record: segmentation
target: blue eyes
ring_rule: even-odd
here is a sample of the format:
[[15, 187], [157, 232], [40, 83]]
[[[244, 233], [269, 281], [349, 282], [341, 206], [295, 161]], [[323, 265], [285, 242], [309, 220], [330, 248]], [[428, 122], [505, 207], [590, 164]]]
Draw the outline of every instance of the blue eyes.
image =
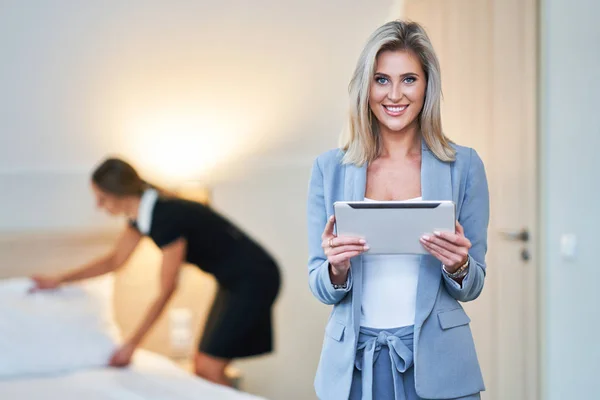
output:
[[[376, 76], [375, 78], [375, 82], [381, 85], [389, 84], [390, 80], [388, 78], [380, 76]], [[417, 78], [413, 76], [406, 76], [402, 81], [403, 83], [408, 84], [412, 84], [416, 82]]]

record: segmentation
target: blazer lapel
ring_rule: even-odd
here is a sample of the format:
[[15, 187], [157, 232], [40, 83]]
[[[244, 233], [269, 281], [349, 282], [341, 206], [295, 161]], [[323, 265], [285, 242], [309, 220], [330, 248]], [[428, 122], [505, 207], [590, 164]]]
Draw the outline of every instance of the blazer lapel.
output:
[[[436, 158], [423, 141], [422, 146], [421, 177], [421, 188], [423, 200], [452, 200], [451, 165]], [[415, 318], [415, 324], [418, 328], [429, 315], [435, 303], [441, 280], [441, 270], [439, 261], [430, 255], [424, 255], [421, 259], [417, 292], [417, 302]]]
[[366, 189], [367, 164], [364, 164], [361, 168], [351, 164], [345, 164], [345, 174], [344, 197], [344, 201], [360, 201], [364, 200]]

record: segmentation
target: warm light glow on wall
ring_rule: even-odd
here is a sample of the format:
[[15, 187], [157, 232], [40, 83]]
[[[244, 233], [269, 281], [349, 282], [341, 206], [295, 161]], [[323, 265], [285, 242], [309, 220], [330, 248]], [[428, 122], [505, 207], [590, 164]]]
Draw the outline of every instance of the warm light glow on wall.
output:
[[142, 117], [134, 120], [129, 130], [128, 140], [131, 154], [144, 169], [160, 179], [164, 179], [180, 181], [194, 179], [209, 179], [208, 175], [217, 165], [225, 163], [243, 150], [246, 144], [241, 123], [221, 118], [217, 115], [208, 115], [200, 113], [196, 115], [168, 115], [154, 114]]
[[194, 101], [183, 96], [176, 104], [163, 104], [159, 102], [152, 104], [142, 104], [125, 110], [120, 129], [120, 148], [135, 164], [148, 179], [154, 182], [160, 182], [167, 187], [178, 187], [185, 181], [199, 181], [205, 184], [212, 184], [218, 173], [224, 173], [234, 162], [240, 162], [246, 156], [266, 150], [278, 142], [276, 125], [281, 123], [281, 118], [290, 117], [272, 107], [263, 106], [271, 99], [258, 99], [254, 103], [235, 101], [216, 101], [212, 104], [205, 101]]
[[[302, 116], [297, 105], [303, 97], [299, 96], [283, 102], [281, 94], [273, 93], [273, 88], [262, 87], [253, 80], [244, 86], [240, 85], [243, 96], [229, 96], [235, 90], [224, 84], [221, 90], [206, 82], [202, 90], [197, 88], [185, 90], [177, 85], [170, 87], [169, 82], [157, 74], [152, 90], [131, 82], [127, 85], [114, 85], [120, 89], [107, 101], [111, 106], [114, 114], [110, 116], [106, 131], [114, 132], [116, 152], [124, 155], [136, 165], [148, 180], [159, 182], [168, 187], [178, 186], [185, 181], [194, 180], [209, 184], [228, 174], [233, 164], [243, 165], [244, 158], [265, 152], [285, 140], [282, 131], [296, 125]], [[283, 84], [277, 89], [284, 90]]]
[[175, 193], [180, 197], [190, 200], [199, 202], [206, 205], [210, 204], [211, 198], [211, 192], [209, 187], [205, 186], [200, 182], [185, 182], [175, 189]]

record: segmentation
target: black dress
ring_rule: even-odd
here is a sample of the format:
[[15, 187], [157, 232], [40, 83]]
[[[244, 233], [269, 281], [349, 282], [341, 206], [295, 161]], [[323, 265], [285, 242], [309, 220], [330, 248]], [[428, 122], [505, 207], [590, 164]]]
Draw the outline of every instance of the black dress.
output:
[[[148, 236], [161, 248], [183, 237], [187, 242], [186, 261], [213, 275], [217, 280], [219, 287], [206, 323], [204, 333], [199, 345], [199, 351], [215, 357], [229, 359], [253, 356], [271, 352], [273, 348], [272, 307], [280, 287], [280, 276], [277, 264], [265, 250], [225, 218], [208, 207], [199, 203], [177, 198], [158, 196], [151, 212], [151, 221]], [[139, 231], [138, 224], [131, 220], [130, 225]]]

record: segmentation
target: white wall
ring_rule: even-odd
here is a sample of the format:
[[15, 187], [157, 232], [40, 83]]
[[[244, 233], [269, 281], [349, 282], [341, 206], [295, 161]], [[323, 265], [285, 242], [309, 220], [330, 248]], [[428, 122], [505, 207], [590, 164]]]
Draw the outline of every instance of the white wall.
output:
[[104, 215], [95, 210], [95, 205], [89, 186], [89, 177], [87, 172], [72, 171], [0, 171], [0, 232], [52, 230], [60, 229], [65, 230], [87, 230], [98, 227], [105, 228], [113, 228], [118, 221], [111, 221]]
[[[600, 196], [600, 179], [598, 174], [597, 155], [600, 144], [600, 121], [598, 93], [600, 93], [600, 28], [597, 17], [600, 13], [600, 3], [594, 0], [543, 0], [541, 4], [542, 52], [540, 65], [542, 74], [541, 137], [543, 219], [545, 223], [544, 253], [546, 270], [542, 286], [545, 290], [542, 302], [546, 332], [543, 351], [545, 368], [544, 399], [553, 400], [598, 398], [597, 367], [600, 354], [598, 335], [600, 328], [600, 294], [597, 281], [598, 258], [597, 229], [600, 223], [597, 200]], [[577, 257], [571, 261], [561, 258], [559, 251], [561, 234], [572, 233], [578, 237]], [[523, 77], [515, 77], [516, 82]]]
[[96, 162], [110, 152], [124, 155], [135, 162], [148, 178], [173, 187], [188, 179], [205, 179], [213, 188], [214, 205], [261, 241], [279, 259], [285, 283], [276, 310], [277, 351], [273, 356], [242, 362], [248, 390], [275, 399], [314, 399], [312, 384], [329, 307], [317, 303], [308, 290], [305, 215], [306, 192], [311, 164], [316, 155], [334, 146], [345, 121], [348, 81], [362, 45], [377, 26], [401, 11], [401, 2], [390, 0], [303, 0], [239, 0], [217, 1], [104, 0], [82, 2], [75, 0], [31, 1], [3, 0], [0, 11], [0, 231], [43, 229], [85, 229], [115, 224], [93, 210], [93, 200], [87, 187], [88, 175]]

